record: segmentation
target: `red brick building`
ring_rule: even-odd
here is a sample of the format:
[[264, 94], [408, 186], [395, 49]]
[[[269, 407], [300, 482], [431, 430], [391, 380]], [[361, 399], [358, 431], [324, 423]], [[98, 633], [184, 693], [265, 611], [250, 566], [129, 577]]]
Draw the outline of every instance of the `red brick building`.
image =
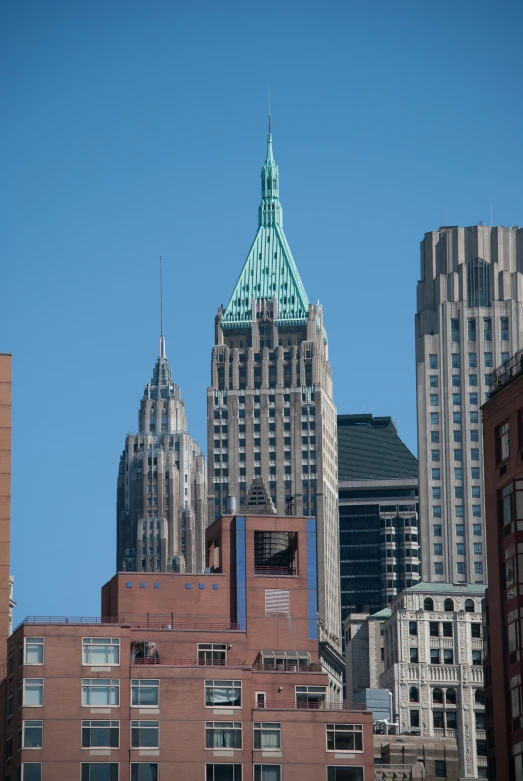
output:
[[489, 399], [483, 407], [483, 419], [487, 555], [488, 567], [488, 584], [484, 624], [486, 628], [485, 677], [487, 748], [489, 779], [500, 781], [523, 781], [523, 775], [523, 564], [523, 350], [492, 373]]
[[316, 522], [311, 518], [264, 515], [224, 516], [206, 529], [207, 569], [203, 574], [118, 573], [102, 588], [102, 619], [35, 618], [24, 621], [9, 639], [4, 732], [6, 781], [296, 781], [373, 781], [372, 713], [349, 708], [333, 698], [328, 676], [318, 665]]

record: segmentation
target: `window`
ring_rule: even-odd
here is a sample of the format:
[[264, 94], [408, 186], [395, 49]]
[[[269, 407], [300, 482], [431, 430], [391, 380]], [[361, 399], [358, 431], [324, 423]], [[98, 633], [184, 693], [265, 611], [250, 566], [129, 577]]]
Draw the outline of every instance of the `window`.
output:
[[458, 353], [452, 353], [451, 360], [452, 368], [455, 369], [459, 369], [460, 367], [460, 354]]
[[417, 622], [415, 621], [409, 621], [409, 635], [413, 636], [417, 635]]
[[474, 573], [478, 575], [483, 574], [483, 566], [482, 562], [474, 562]]
[[281, 766], [272, 764], [267, 765], [255, 764], [254, 767], [254, 781], [281, 781]]
[[474, 318], [469, 318], [468, 321], [468, 341], [476, 341], [476, 319]]
[[413, 727], [419, 727], [419, 710], [410, 710], [410, 726]]
[[119, 706], [119, 679], [82, 679], [82, 705], [91, 707], [108, 706]]
[[492, 341], [492, 332], [491, 319], [489, 318], [484, 318], [483, 322], [484, 330], [484, 340], [487, 341]]
[[441, 516], [441, 507], [440, 505], [437, 505], [433, 506], [433, 517], [438, 518], [442, 517]]
[[218, 643], [198, 643], [198, 660], [200, 665], [225, 665], [227, 656], [227, 645]]
[[462, 441], [462, 433], [460, 429], [453, 431], [453, 441], [458, 443]]
[[33, 679], [27, 678], [23, 680], [23, 706], [28, 707], [39, 707], [43, 706], [43, 689], [44, 683], [43, 679]]
[[448, 598], [444, 600], [444, 611], [447, 612], [453, 612], [454, 610], [454, 604], [452, 599]]
[[471, 460], [479, 461], [479, 449], [477, 448], [471, 448], [470, 452], [470, 456]]
[[459, 412], [453, 412], [453, 423], [456, 424], [461, 424], [461, 413]]
[[490, 274], [489, 263], [478, 257], [467, 262], [467, 300], [469, 308], [482, 307], [491, 307], [490, 284]]
[[483, 713], [476, 712], [475, 715], [475, 722], [476, 730], [482, 729], [481, 730], [485, 729], [485, 714]]
[[479, 623], [471, 623], [470, 625], [471, 633], [471, 637], [474, 638], [481, 638], [481, 624]]
[[433, 468], [432, 471], [432, 480], [440, 480], [440, 469], [438, 468]]
[[472, 653], [472, 664], [476, 666], [481, 666], [483, 662], [482, 661], [482, 654], [481, 650], [473, 650]]
[[450, 688], [446, 690], [446, 695], [445, 699], [447, 704], [456, 704], [456, 690], [451, 688]]
[[501, 362], [502, 364], [507, 362], [509, 359], [509, 352], [501, 352]]
[[297, 707], [310, 708], [318, 708], [322, 706], [326, 699], [326, 687], [322, 686], [296, 686], [296, 699]]
[[417, 663], [418, 661], [418, 649], [416, 648], [410, 648], [410, 662], [413, 663]]
[[464, 556], [465, 554], [465, 547], [464, 543], [456, 543], [456, 555], [460, 556]]
[[206, 707], [241, 707], [241, 681], [225, 680], [226, 681], [214, 680], [205, 680], [205, 703]]
[[273, 750], [281, 749], [281, 723], [277, 722], [254, 722], [254, 749], [266, 749]]
[[435, 543], [433, 547], [434, 547], [434, 555], [437, 556], [442, 556], [442, 544], [440, 543]]
[[437, 710], [433, 712], [433, 724], [434, 728], [438, 729], [442, 729], [444, 725], [444, 722], [443, 711], [439, 710]]
[[362, 725], [348, 724], [326, 724], [327, 746], [327, 751], [363, 751], [363, 729]]
[[131, 721], [131, 748], [159, 748], [159, 721]]
[[438, 450], [433, 450], [431, 451], [432, 461], [434, 462], [438, 462], [440, 459], [440, 451]]
[[478, 403], [478, 394], [476, 393], [469, 393], [469, 403], [472, 405], [477, 405]]
[[131, 763], [131, 781], [157, 781], [158, 777], [158, 763]]
[[508, 318], [502, 317], [501, 319], [500, 317], [500, 322], [501, 340], [504, 341], [508, 341], [509, 339], [509, 327]]
[[451, 341], [455, 342], [459, 342], [459, 320], [457, 319], [451, 319]]
[[452, 627], [452, 623], [450, 622], [443, 622], [442, 626], [443, 632], [443, 637], [452, 637], [453, 635]]
[[436, 375], [430, 375], [429, 379], [429, 383], [430, 387], [438, 387], [438, 376]]
[[433, 535], [436, 537], [441, 537], [442, 535], [442, 526], [439, 524], [435, 524], [433, 527]]
[[430, 424], [433, 425], [439, 425], [439, 413], [435, 412], [431, 412], [430, 415]]
[[473, 517], [480, 517], [481, 515], [481, 505], [477, 505], [476, 504], [472, 505], [472, 513]]
[[439, 431], [431, 431], [431, 442], [435, 443], [439, 443]]
[[464, 509], [463, 505], [456, 505], [455, 507], [455, 511], [456, 517], [463, 517], [464, 515]]
[[42, 665], [44, 662], [44, 638], [25, 638], [20, 642], [19, 665]]
[[443, 704], [443, 692], [441, 688], [437, 687], [433, 689], [432, 696], [432, 702], [436, 704]]
[[159, 679], [133, 679], [131, 682], [131, 705], [134, 707], [155, 707], [159, 705]]
[[496, 432], [496, 463], [498, 464], [508, 458], [510, 453], [509, 440], [509, 423], [507, 421], [497, 427]]
[[430, 400], [430, 406], [438, 406], [438, 394], [430, 394], [429, 398]]
[[39, 749], [43, 747], [43, 720], [29, 720], [27, 721], [23, 721], [21, 727], [21, 743], [19, 748], [30, 749]]
[[463, 486], [456, 486], [454, 489], [454, 495], [456, 499], [462, 499], [463, 497]]
[[434, 574], [437, 575], [443, 575], [443, 563], [441, 562], [435, 562], [434, 565]]
[[454, 460], [457, 461], [462, 461], [462, 450], [460, 449], [454, 449]]
[[459, 393], [453, 393], [452, 396], [452, 401], [453, 405], [460, 405], [461, 403], [461, 394]]
[[89, 720], [84, 720], [82, 723], [82, 748], [119, 748], [119, 721]]
[[472, 526], [473, 532], [473, 536], [481, 536], [481, 525], [479, 524], [473, 524]]
[[242, 781], [242, 764], [215, 764], [217, 765], [207, 764], [206, 767], [206, 781]]
[[438, 358], [437, 354], [430, 354], [429, 357], [429, 368], [435, 371], [438, 367]]
[[431, 622], [433, 621], [429, 622], [429, 636], [434, 637], [438, 637], [439, 635], [439, 626], [438, 622]]
[[82, 642], [83, 648], [83, 665], [104, 666], [119, 664], [119, 639], [111, 638], [83, 638]]
[[339, 766], [327, 766], [327, 781], [363, 781], [364, 777], [364, 771], [363, 767], [337, 765]]
[[439, 648], [431, 648], [430, 651], [430, 663], [433, 665], [440, 664], [440, 652]]
[[476, 368], [477, 366], [477, 355], [474, 351], [474, 353], [469, 353], [468, 356], [468, 364], [469, 368]]
[[435, 499], [440, 499], [441, 497], [441, 488], [439, 487], [433, 487], [432, 490], [432, 498]]
[[42, 777], [42, 764], [39, 762], [25, 762], [21, 764], [22, 775], [16, 777], [22, 781], [41, 781]]
[[93, 763], [81, 763], [81, 781], [118, 781], [118, 763], [106, 762], [97, 762]]
[[479, 480], [480, 478], [480, 471], [479, 467], [472, 467], [471, 470], [471, 479], [475, 480], [473, 479]]
[[453, 650], [451, 649], [444, 649], [443, 652], [444, 664], [447, 665], [452, 665], [453, 663]]
[[469, 386], [477, 386], [477, 374], [470, 374], [469, 377]]
[[471, 494], [472, 498], [480, 498], [480, 486], [472, 486], [471, 489]]
[[460, 480], [460, 482], [463, 478], [462, 468], [460, 467], [456, 467], [458, 468], [454, 468], [454, 476], [455, 480]]
[[457, 562], [457, 573], [460, 575], [465, 575], [465, 563], [463, 562]]
[[482, 543], [474, 543], [473, 546], [474, 555], [482, 555]]
[[484, 355], [484, 364], [486, 368], [491, 367], [493, 366], [492, 357], [492, 352], [485, 352]]
[[462, 524], [457, 524], [456, 527], [456, 536], [461, 537], [465, 536], [464, 535], [464, 525]]
[[452, 387], [460, 387], [460, 375], [458, 374], [454, 374], [452, 377], [452, 382], [451, 380]]

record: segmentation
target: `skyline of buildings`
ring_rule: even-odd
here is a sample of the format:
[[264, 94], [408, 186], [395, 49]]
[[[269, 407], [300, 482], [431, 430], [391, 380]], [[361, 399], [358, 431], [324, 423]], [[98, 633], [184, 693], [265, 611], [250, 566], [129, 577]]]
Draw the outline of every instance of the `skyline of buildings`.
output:
[[422, 564], [422, 577], [424, 581], [487, 583], [483, 469], [483, 449], [480, 407], [488, 398], [490, 373], [523, 346], [523, 229], [477, 225], [465, 228], [449, 226], [427, 233], [421, 243], [421, 274], [417, 292], [416, 341], [418, 445]]

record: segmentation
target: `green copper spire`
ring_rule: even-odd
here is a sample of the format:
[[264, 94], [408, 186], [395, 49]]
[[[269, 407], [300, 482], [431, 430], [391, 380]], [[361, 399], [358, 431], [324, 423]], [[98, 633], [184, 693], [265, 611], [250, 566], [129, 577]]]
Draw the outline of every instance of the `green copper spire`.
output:
[[261, 171], [262, 199], [259, 208], [259, 225], [258, 230], [229, 302], [222, 315], [222, 324], [224, 328], [245, 326], [252, 322], [252, 299], [276, 300], [275, 318], [278, 323], [292, 325], [307, 321], [309, 301], [301, 280], [283, 229], [283, 214], [279, 196], [279, 171], [273, 155], [270, 112], [267, 140], [267, 155]]

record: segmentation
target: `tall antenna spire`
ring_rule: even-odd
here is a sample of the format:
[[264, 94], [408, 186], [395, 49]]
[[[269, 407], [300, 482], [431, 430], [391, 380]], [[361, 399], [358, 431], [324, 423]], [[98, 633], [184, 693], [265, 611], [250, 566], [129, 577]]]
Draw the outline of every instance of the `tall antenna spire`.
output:
[[271, 132], [271, 115], [270, 94], [270, 89], [269, 87], [268, 94], [268, 133], [270, 136]]
[[165, 358], [165, 341], [163, 331], [163, 273], [162, 256], [160, 256], [160, 358]]

